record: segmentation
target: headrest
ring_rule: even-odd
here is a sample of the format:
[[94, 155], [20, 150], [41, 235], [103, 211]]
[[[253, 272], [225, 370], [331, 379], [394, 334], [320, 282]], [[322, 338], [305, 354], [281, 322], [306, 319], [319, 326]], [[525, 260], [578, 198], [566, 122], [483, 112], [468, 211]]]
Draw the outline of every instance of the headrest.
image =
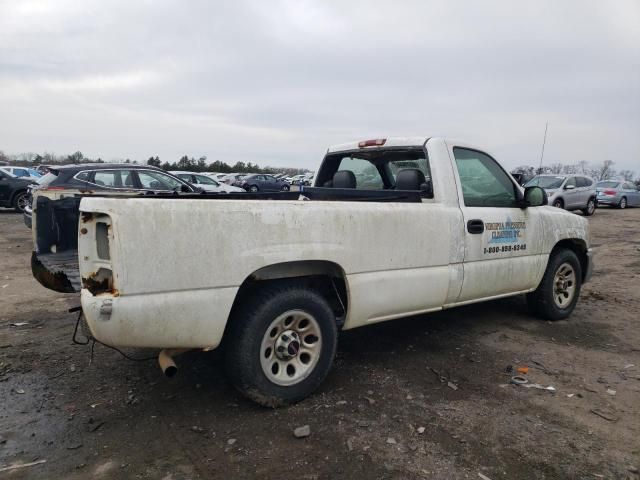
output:
[[414, 168], [408, 168], [398, 171], [396, 178], [396, 189], [401, 190], [421, 190], [422, 184], [426, 183], [426, 179], [424, 173], [420, 169]]
[[356, 188], [357, 183], [355, 175], [352, 171], [348, 170], [340, 170], [335, 173], [333, 177], [333, 188], [347, 188], [352, 189]]

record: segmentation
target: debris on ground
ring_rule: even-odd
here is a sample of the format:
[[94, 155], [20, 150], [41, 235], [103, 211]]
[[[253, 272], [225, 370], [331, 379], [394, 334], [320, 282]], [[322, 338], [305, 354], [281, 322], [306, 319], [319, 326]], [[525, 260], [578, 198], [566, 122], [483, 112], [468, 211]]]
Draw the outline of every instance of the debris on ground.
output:
[[30, 322], [14, 322], [16, 323], [11, 323], [10, 326], [17, 327], [18, 327], [30, 324], [28, 323]]
[[4, 467], [0, 468], [0, 472], [2, 472], [12, 470], [29, 467], [41, 464], [46, 463], [46, 460], [42, 459], [43, 460], [39, 460], [32, 462], [24, 464], [17, 464]]
[[294, 430], [294, 436], [297, 438], [304, 438], [309, 436], [311, 432], [310, 427], [309, 425], [306, 425], [299, 427]]
[[454, 390], [458, 390], [458, 386], [452, 382], [450, 381], [448, 381], [447, 384], [448, 387]]
[[397, 441], [392, 437], [388, 437], [386, 441], [387, 444], [393, 445], [397, 444]]
[[612, 396], [615, 396], [617, 392], [615, 392], [617, 391], [612, 389], [608, 389], [607, 388], [606, 393]]
[[425, 427], [419, 427], [417, 430], [418, 434], [423, 434], [425, 431], [426, 430]]
[[491, 480], [490, 478], [483, 474], [479, 472], [478, 471], [478, 476], [483, 480]]
[[602, 409], [591, 409], [590, 412], [608, 421], [614, 422], [618, 420], [618, 419], [613, 413], [601, 410]]

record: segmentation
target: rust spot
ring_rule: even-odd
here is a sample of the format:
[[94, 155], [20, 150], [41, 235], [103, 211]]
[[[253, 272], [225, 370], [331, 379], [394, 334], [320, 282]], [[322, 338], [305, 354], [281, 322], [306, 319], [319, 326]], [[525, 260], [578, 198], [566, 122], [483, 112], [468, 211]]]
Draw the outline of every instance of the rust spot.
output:
[[87, 234], [88, 232], [88, 230], [87, 229], [83, 227], [82, 229], [81, 227], [80, 233], [83, 234]]
[[49, 271], [39, 260], [36, 253], [32, 251], [31, 264], [32, 272], [35, 279], [42, 285], [47, 288], [58, 292], [67, 293], [73, 293], [77, 291], [73, 286], [66, 274], [62, 271], [54, 272]]
[[101, 268], [97, 272], [93, 272], [82, 278], [82, 287], [90, 291], [95, 296], [108, 294], [115, 296], [119, 296], [119, 292], [114, 288], [112, 275], [110, 270]]
[[81, 218], [82, 222], [86, 223], [92, 220], [93, 216], [94, 215], [90, 212], [81, 212]]

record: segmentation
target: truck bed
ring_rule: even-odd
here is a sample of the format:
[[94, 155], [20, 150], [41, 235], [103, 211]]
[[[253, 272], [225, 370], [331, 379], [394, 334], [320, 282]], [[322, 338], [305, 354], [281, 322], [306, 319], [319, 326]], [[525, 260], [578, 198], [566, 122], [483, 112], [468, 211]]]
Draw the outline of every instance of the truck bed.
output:
[[250, 201], [271, 200], [294, 201], [298, 200], [315, 201], [366, 202], [383, 202], [418, 203], [422, 201], [419, 191], [380, 190], [367, 190], [309, 187], [301, 187], [300, 192], [249, 193], [221, 193], [146, 195], [142, 194], [122, 195], [102, 195], [96, 194], [78, 195], [57, 200], [52, 200], [43, 195], [37, 196], [36, 219], [34, 226], [34, 250], [31, 263], [33, 276], [44, 286], [53, 290], [66, 293], [80, 291], [81, 287], [77, 253], [78, 243], [79, 205], [82, 197], [98, 197], [123, 199], [130, 198], [143, 198], [150, 201], [157, 199], [186, 200], [245, 200]]

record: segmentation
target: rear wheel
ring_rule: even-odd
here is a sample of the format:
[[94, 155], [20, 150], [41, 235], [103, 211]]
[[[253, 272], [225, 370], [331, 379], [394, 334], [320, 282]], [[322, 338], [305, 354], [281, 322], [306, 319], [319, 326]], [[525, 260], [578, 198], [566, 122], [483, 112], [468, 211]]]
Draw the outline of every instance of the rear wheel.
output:
[[287, 185], [283, 185], [281, 188], [282, 191], [289, 191], [290, 189], [291, 188]]
[[596, 202], [594, 198], [590, 198], [585, 209], [581, 210], [585, 216], [590, 216], [594, 214], [596, 209]]
[[627, 206], [627, 201], [626, 197], [622, 197], [622, 198], [619, 203], [618, 207], [621, 209], [625, 209]]
[[275, 407], [297, 402], [311, 394], [327, 376], [334, 359], [337, 341], [337, 328], [334, 314], [326, 300], [317, 291], [291, 283], [283, 283], [262, 288], [259, 293], [245, 299], [242, 306], [233, 313], [229, 330], [226, 335], [225, 358], [227, 373], [230, 380], [243, 395], [264, 406]]
[[258, 188], [256, 185], [252, 185], [250, 188], [250, 192], [258, 192], [259, 189]]
[[26, 191], [22, 191], [17, 193], [14, 198], [13, 203], [13, 207], [17, 212], [22, 213], [26, 208], [28, 204], [28, 195]]
[[559, 249], [551, 254], [543, 279], [537, 289], [527, 295], [527, 302], [532, 313], [544, 319], [551, 320], [558, 320], [567, 318], [573, 311], [578, 300], [581, 287], [582, 273], [579, 259], [573, 251], [566, 249]]
[[564, 208], [564, 201], [563, 203], [562, 199], [557, 199], [553, 202], [553, 206], [557, 208]]

